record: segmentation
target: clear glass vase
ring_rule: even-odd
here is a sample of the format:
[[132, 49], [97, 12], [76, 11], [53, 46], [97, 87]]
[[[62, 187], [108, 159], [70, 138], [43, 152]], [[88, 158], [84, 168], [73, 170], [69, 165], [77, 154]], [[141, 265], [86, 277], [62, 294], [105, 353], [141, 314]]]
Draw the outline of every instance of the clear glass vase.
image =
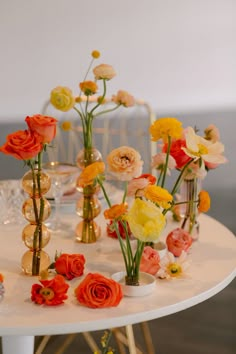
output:
[[50, 239], [50, 232], [47, 227], [43, 222], [50, 216], [51, 210], [50, 204], [43, 195], [47, 193], [51, 186], [51, 181], [48, 175], [37, 168], [30, 170], [22, 177], [22, 186], [25, 192], [29, 194], [29, 198], [23, 203], [22, 212], [25, 218], [30, 223], [24, 227], [22, 233], [22, 239], [25, 245], [28, 249], [21, 258], [21, 266], [24, 273], [28, 275], [39, 275], [41, 271], [47, 268], [50, 264], [50, 257], [46, 252], [42, 250], [48, 243]]
[[[101, 213], [101, 205], [97, 197], [97, 194], [99, 190], [99, 186], [88, 186], [82, 189], [78, 184], [77, 189], [81, 194], [81, 198], [77, 201], [76, 210], [77, 215], [82, 218], [82, 219], [76, 227], [75, 234], [76, 232], [76, 241], [84, 243], [94, 243], [100, 237], [101, 231], [100, 226], [93, 220]], [[102, 157], [99, 151], [94, 148], [89, 149], [82, 149], [77, 156], [77, 165], [81, 170], [92, 163], [102, 161]]]

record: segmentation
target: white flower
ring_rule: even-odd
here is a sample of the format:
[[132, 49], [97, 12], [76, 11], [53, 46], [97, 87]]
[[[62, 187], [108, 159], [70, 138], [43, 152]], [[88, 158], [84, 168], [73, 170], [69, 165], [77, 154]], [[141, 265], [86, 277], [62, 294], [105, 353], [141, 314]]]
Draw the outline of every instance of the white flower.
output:
[[187, 262], [187, 253], [183, 250], [180, 256], [181, 257], [175, 258], [174, 256], [171, 252], [167, 252], [165, 256], [161, 259], [160, 266], [160, 268], [157, 273], [157, 277], [164, 279], [168, 279], [173, 278], [182, 277], [186, 275], [185, 272], [189, 266], [190, 264], [188, 260]]

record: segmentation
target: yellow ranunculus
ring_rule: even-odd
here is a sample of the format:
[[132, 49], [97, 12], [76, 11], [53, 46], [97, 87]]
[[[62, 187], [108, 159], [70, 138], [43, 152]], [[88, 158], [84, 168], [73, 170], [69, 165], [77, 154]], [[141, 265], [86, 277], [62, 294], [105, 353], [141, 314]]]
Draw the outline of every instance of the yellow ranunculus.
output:
[[144, 191], [144, 195], [147, 199], [152, 201], [152, 202], [156, 203], [161, 207], [166, 209], [170, 208], [173, 197], [166, 189], [159, 186], [153, 185], [149, 185], [145, 187]]
[[75, 99], [72, 92], [69, 88], [60, 86], [58, 86], [51, 91], [51, 95], [50, 100], [51, 104], [57, 109], [64, 112], [68, 111], [74, 107], [75, 103]]
[[143, 242], [156, 242], [163, 230], [166, 224], [166, 220], [160, 209], [151, 202], [142, 200], [138, 198], [136, 198], [131, 208], [128, 212], [124, 219], [128, 221], [132, 233], [137, 239]]
[[167, 118], [161, 118], [155, 121], [150, 127], [150, 132], [152, 136], [152, 141], [157, 141], [161, 139], [165, 142], [167, 142], [169, 137], [176, 139], [180, 139], [182, 136], [183, 129], [182, 127], [182, 123], [178, 120], [175, 118], [169, 117], [165, 117]]

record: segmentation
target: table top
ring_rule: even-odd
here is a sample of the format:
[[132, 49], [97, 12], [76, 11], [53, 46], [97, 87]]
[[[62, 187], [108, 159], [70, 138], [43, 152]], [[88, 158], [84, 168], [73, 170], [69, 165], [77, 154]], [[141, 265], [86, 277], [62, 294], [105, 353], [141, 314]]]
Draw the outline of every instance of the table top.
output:
[[[1, 247], [0, 270], [4, 275], [5, 295], [0, 304], [0, 335], [31, 335], [62, 334], [98, 330], [151, 320], [180, 311], [197, 304], [213, 296], [227, 286], [234, 278], [236, 274], [236, 240], [234, 235], [224, 226], [212, 218], [202, 214], [199, 218], [200, 226], [200, 235], [199, 240], [193, 243], [190, 252], [191, 265], [186, 278], [166, 280], [157, 279], [154, 293], [141, 297], [124, 297], [118, 307], [102, 309], [91, 309], [80, 305], [74, 295], [74, 289], [84, 277], [70, 280], [69, 299], [62, 305], [51, 307], [36, 305], [30, 299], [31, 286], [38, 281], [37, 277], [27, 276], [21, 273], [20, 263], [21, 257], [27, 249], [21, 240], [21, 232], [23, 225], [0, 225], [0, 241]], [[123, 262], [118, 241], [107, 237], [104, 231], [98, 241], [93, 244], [82, 244], [75, 241], [74, 230], [76, 224], [80, 221], [79, 217], [69, 214], [65, 214], [63, 220], [67, 225], [67, 230], [60, 233], [54, 233], [45, 250], [53, 259], [56, 250], [66, 253], [81, 253], [85, 255], [86, 259], [85, 275], [89, 272], [98, 272], [106, 276], [110, 276], [114, 273], [123, 269]], [[168, 232], [178, 225], [169, 223], [162, 237], [163, 241]], [[105, 227], [102, 214], [96, 219]]]

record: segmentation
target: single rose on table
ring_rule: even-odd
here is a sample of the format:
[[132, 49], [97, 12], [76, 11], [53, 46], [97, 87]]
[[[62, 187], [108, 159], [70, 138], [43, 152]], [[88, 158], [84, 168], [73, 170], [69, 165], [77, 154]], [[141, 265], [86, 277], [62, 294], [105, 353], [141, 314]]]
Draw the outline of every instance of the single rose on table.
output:
[[167, 248], [175, 257], [179, 257], [183, 251], [187, 252], [192, 244], [192, 238], [189, 232], [181, 228], [176, 228], [169, 233], [166, 239]]
[[84, 272], [85, 259], [84, 255], [80, 254], [68, 254], [64, 253], [57, 257], [56, 258], [55, 265], [55, 269], [57, 273], [62, 275], [66, 277], [69, 280], [73, 279], [73, 278], [82, 276]]
[[123, 296], [121, 285], [115, 281], [102, 275], [98, 273], [89, 273], [84, 279], [77, 287], [75, 290], [75, 295], [80, 304], [92, 308], [102, 308], [118, 306]]
[[141, 259], [140, 266], [140, 271], [148, 273], [154, 275], [156, 274], [160, 267], [160, 257], [158, 251], [157, 251], [150, 246], [145, 246], [144, 249]]

